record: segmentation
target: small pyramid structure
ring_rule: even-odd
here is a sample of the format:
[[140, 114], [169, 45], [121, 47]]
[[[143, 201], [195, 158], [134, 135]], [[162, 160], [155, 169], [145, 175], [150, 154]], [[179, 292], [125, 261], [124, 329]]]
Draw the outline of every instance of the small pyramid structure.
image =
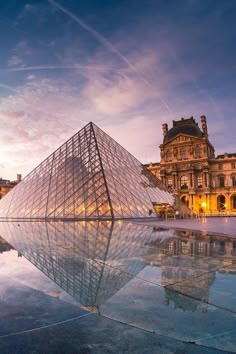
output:
[[102, 218], [115, 219], [145, 217], [150, 216], [154, 202], [174, 204], [174, 199], [157, 178], [133, 156], [93, 123], [90, 122], [61, 146], [30, 173], [10, 192], [0, 201], [0, 218], [48, 219], [93, 219]]

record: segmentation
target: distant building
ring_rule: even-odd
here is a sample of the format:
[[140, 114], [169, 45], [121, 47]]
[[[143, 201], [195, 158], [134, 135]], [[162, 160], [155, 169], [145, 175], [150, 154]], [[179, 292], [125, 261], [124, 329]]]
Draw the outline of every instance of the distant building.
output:
[[163, 142], [160, 146], [161, 161], [147, 165], [150, 171], [155, 175], [162, 180], [170, 192], [178, 196], [194, 213], [215, 214], [236, 214], [236, 153], [226, 153], [215, 157], [215, 150], [208, 137], [207, 122], [205, 116], [201, 116], [201, 130], [193, 117], [176, 121], [173, 121], [173, 126], [170, 130], [166, 123], [162, 125], [163, 135]]
[[5, 252], [9, 252], [9, 251], [14, 249], [11, 245], [6, 242], [5, 239], [3, 239], [0, 235], [0, 254]]
[[4, 196], [17, 184], [21, 181], [21, 174], [17, 174], [17, 179], [14, 181], [7, 180], [0, 177], [0, 199]]

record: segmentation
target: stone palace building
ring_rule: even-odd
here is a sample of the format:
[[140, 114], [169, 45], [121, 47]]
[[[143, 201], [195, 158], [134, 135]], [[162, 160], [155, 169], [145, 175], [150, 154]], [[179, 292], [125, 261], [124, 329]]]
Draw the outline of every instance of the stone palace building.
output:
[[151, 163], [147, 165], [150, 171], [160, 179], [172, 193], [179, 197], [194, 213], [201, 214], [225, 214], [236, 215], [236, 153], [226, 153], [222, 155], [215, 156], [215, 151], [214, 147], [209, 141], [206, 117], [201, 115], [201, 130], [193, 117], [176, 121], [173, 121], [173, 127], [169, 130], [167, 124], [162, 124], [163, 136], [163, 142], [160, 146], [161, 161], [157, 163]]

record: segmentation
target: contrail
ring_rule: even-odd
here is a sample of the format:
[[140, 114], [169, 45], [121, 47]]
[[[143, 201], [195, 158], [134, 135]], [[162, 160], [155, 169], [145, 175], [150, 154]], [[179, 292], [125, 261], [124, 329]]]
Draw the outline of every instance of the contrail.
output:
[[0, 83], [0, 87], [6, 89], [8, 89], [10, 91], [18, 93], [19, 92], [15, 89], [7, 85], [3, 84]]
[[114, 45], [105, 38], [99, 33], [91, 27], [88, 25], [78, 17], [68, 10], [53, 0], [48, 0], [49, 2], [50, 3], [72, 18], [83, 28], [90, 33], [101, 43], [107, 48], [111, 51], [117, 54], [131, 69], [135, 70], [135, 68], [124, 55], [117, 50]]
[[77, 65], [39, 65], [37, 66], [33, 66], [17, 67], [4, 69], [4, 70], [9, 72], [22, 71], [41, 70], [45, 70], [47, 69], [51, 70], [62, 69], [66, 69], [71, 70], [78, 69], [99, 70], [104, 71], [102, 70], [107, 70], [107, 67], [103, 66], [99, 66]]
[[[77, 65], [40, 65], [34, 66], [14, 67], [10, 68], [0, 69], [0, 71], [15, 72], [28, 71], [37, 70], [35, 71], [44, 70], [55, 70], [59, 69], [70, 70], [78, 70], [76, 69], [83, 70], [103, 72], [106, 71], [106, 72], [109, 70], [113, 72], [115, 71], [115, 69], [111, 67], [99, 65], [81, 65], [75, 64]], [[127, 79], [128, 77], [120, 70], [116, 70], [116, 73], [121, 76]]]
[[131, 70], [136, 74], [138, 74], [142, 81], [153, 90], [156, 92], [160, 100], [167, 110], [171, 113], [173, 113], [172, 112], [169, 106], [160, 96], [156, 89], [143, 75], [143, 74], [138, 71], [137, 70], [135, 66], [127, 59], [127, 57], [122, 54], [114, 45], [98, 32], [88, 25], [77, 16], [76, 16], [70, 11], [53, 0], [48, 0], [49, 3], [59, 9], [66, 14], [72, 18], [76, 22], [84, 29], [95, 37], [101, 44], [112, 52], [116, 54], [122, 61], [126, 63]]

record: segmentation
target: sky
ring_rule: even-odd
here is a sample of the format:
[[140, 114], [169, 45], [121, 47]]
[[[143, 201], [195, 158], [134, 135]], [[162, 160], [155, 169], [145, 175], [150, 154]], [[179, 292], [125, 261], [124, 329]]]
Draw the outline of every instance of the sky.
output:
[[54, 0], [29, 1], [17, 0], [0, 1], [0, 157], [0, 178], [16, 179], [16, 173], [27, 174], [58, 147], [90, 121], [95, 123], [123, 146], [143, 163], [156, 162], [160, 160], [159, 146], [163, 141], [161, 125], [166, 122], [172, 128], [172, 121], [193, 116], [200, 125], [200, 115], [206, 115], [210, 142], [215, 146], [216, 154], [236, 152], [235, 136], [236, 126], [235, 116], [236, 108], [236, 45], [236, 0], [230, 0]]

